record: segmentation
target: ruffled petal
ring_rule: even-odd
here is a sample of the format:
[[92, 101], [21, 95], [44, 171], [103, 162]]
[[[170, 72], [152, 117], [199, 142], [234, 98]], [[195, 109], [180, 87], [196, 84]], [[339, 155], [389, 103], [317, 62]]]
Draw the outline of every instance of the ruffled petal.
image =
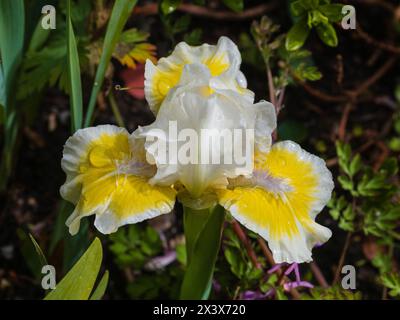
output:
[[[192, 76], [194, 80], [185, 86], [179, 86], [173, 89], [163, 103], [154, 123], [146, 127], [139, 128], [133, 135], [146, 139], [145, 145], [149, 158], [157, 167], [157, 172], [150, 182], [162, 185], [169, 185], [179, 181], [188, 190], [192, 197], [197, 198], [208, 189], [225, 187], [228, 182], [227, 178], [232, 178], [242, 175], [252, 175], [254, 144], [258, 139], [258, 135], [266, 136], [263, 140], [271, 141], [267, 136], [271, 134], [276, 125], [276, 116], [273, 106], [266, 102], [254, 105], [242, 95], [232, 90], [213, 88], [209, 86], [210, 71], [202, 65], [198, 64], [186, 65], [183, 78]], [[225, 148], [225, 138], [232, 143], [230, 147]], [[240, 139], [234, 138], [237, 133]], [[262, 119], [269, 116], [272, 119]], [[187, 153], [181, 152], [187, 149]]]
[[63, 151], [62, 167], [67, 176], [65, 184], [61, 187], [60, 192], [63, 198], [75, 204], [76, 208], [66, 222], [71, 234], [75, 234], [79, 231], [80, 220], [84, 217], [95, 214], [96, 216], [95, 225], [101, 233], [110, 233], [116, 231], [118, 227], [129, 223], [133, 223], [162, 214], [170, 212], [174, 204], [176, 192], [170, 187], [151, 186], [148, 182], [149, 178], [154, 174], [155, 168], [149, 165], [145, 160], [145, 154], [142, 140], [131, 139], [129, 133], [124, 129], [109, 125], [105, 125], [79, 130], [67, 141]]
[[308, 262], [312, 260], [311, 251], [315, 244], [321, 244], [327, 241], [331, 236], [331, 231], [315, 222], [315, 217], [323, 208], [329, 200], [334, 186], [331, 173], [327, 168], [323, 160], [305, 151], [296, 143], [289, 141], [285, 141], [273, 145], [269, 153], [260, 152], [256, 153], [255, 168], [251, 179], [240, 178], [232, 182], [232, 188], [218, 191], [220, 204], [230, 211], [233, 217], [249, 229], [259, 234], [268, 241], [276, 263]]
[[194, 47], [182, 42], [178, 44], [170, 56], [160, 59], [156, 65], [149, 60], [147, 60], [145, 68], [145, 95], [152, 111], [156, 114], [160, 106], [171, 89], [177, 86], [180, 82], [184, 66], [195, 63], [204, 65], [210, 73], [212, 78], [212, 85], [217, 87], [224, 86], [237, 91], [242, 94], [250, 95], [250, 91], [246, 89], [247, 82], [244, 76], [239, 70], [241, 59], [240, 53], [236, 45], [228, 37], [221, 37], [216, 45], [202, 44], [204, 45]]

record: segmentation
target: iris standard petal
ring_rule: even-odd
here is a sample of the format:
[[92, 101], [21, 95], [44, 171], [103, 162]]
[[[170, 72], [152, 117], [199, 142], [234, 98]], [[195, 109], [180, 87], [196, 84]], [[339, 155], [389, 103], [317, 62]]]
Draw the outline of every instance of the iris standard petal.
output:
[[[225, 187], [228, 182], [227, 178], [232, 178], [242, 175], [250, 175], [253, 168], [253, 160], [254, 144], [257, 140], [258, 135], [263, 135], [265, 140], [270, 141], [270, 136], [276, 125], [276, 118], [274, 108], [270, 103], [264, 102], [254, 105], [247, 99], [235, 91], [224, 89], [210, 88], [208, 80], [211, 76], [209, 70], [203, 66], [198, 64], [186, 65], [183, 77], [192, 75], [194, 80], [187, 85], [175, 87], [164, 101], [154, 123], [146, 127], [139, 128], [133, 135], [146, 139], [145, 146], [149, 156], [157, 166], [157, 174], [151, 179], [152, 183], [167, 185], [180, 182], [194, 198], [199, 197], [208, 189]], [[185, 155], [188, 150], [191, 156]], [[272, 117], [264, 120], [263, 117]]]
[[196, 63], [204, 65], [209, 70], [214, 82], [213, 86], [228, 86], [231, 90], [235, 90], [242, 94], [249, 94], [250, 92], [246, 90], [247, 82], [244, 76], [239, 70], [241, 59], [240, 53], [236, 45], [228, 37], [221, 37], [216, 45], [204, 44], [200, 46], [190, 46], [184, 42], [178, 44], [170, 56], [160, 59], [156, 65], [148, 59], [145, 68], [145, 95], [151, 109], [156, 114], [160, 106], [171, 89], [177, 86], [180, 82], [183, 70], [186, 65]]

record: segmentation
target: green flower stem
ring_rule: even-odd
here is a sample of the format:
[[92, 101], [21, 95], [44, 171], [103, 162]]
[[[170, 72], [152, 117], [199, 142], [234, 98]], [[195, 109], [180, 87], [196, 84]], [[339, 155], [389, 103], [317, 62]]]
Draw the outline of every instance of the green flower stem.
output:
[[225, 214], [225, 209], [218, 205], [212, 208], [203, 210], [196, 210], [184, 207], [184, 225], [186, 241], [187, 261], [187, 267], [181, 288], [180, 298], [187, 300], [207, 299], [210, 293], [215, 264], [220, 246], [222, 230]]

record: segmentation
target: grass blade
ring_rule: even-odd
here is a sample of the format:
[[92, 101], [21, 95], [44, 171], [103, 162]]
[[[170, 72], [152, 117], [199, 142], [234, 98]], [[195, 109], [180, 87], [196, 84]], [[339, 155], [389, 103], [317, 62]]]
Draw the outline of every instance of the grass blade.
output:
[[112, 56], [114, 50], [121, 33], [137, 1], [138, 0], [116, 0], [112, 11], [110, 20], [108, 24], [99, 65], [96, 74], [92, 90], [84, 125], [86, 127], [90, 126], [98, 94], [104, 81], [104, 77]]
[[69, 72], [70, 84], [71, 113], [71, 120], [72, 128], [73, 132], [74, 132], [82, 127], [83, 116], [82, 89], [80, 71], [79, 58], [77, 46], [71, 18], [71, 7], [70, 0], [68, 0], [67, 21], [67, 42], [68, 40], [67, 46], [68, 68]]
[[3, 107], [1, 112], [4, 123], [3, 154], [0, 167], [0, 192], [4, 191], [14, 163], [13, 157], [19, 125], [17, 116], [15, 88], [17, 73], [21, 62], [24, 47], [25, 29], [25, 8], [23, 0], [16, 0], [12, 1], [0, 1], [0, 51], [1, 57], [0, 74], [0, 104]]

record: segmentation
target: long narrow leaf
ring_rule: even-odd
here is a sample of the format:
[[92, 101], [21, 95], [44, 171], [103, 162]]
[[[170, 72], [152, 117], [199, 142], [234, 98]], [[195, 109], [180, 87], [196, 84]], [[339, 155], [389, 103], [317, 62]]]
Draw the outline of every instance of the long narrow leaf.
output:
[[123, 29], [137, 1], [138, 0], [116, 0], [112, 11], [110, 20], [108, 24], [99, 65], [97, 70], [93, 87], [85, 120], [85, 127], [90, 126], [94, 109], [96, 103], [97, 97], [103, 83], [105, 74], [110, 62], [112, 54]]
[[25, 24], [25, 19], [24, 0], [14, 0], [12, 1], [0, 1], [0, 46], [2, 70], [2, 81], [4, 81], [3, 85], [0, 85], [4, 89], [3, 99], [5, 108], [9, 110], [11, 108], [10, 101], [15, 96], [11, 94], [12, 89], [20, 62], [21, 63], [24, 44]]
[[4, 191], [14, 163], [13, 158], [17, 133], [18, 133], [18, 122], [16, 106], [15, 86], [18, 69], [22, 60], [22, 55], [24, 46], [25, 32], [25, 8], [23, 0], [15, 0], [11, 1], [0, 1], [0, 53], [1, 57], [0, 68], [0, 104], [3, 106], [1, 111], [4, 122], [4, 129], [3, 148], [0, 169], [0, 192]]
[[[195, 239], [194, 247], [192, 249], [191, 258], [185, 273], [184, 279], [181, 288], [180, 299], [207, 299], [210, 293], [212, 278], [216, 261], [220, 246], [221, 234], [225, 213], [224, 208], [217, 206], [215, 208], [211, 209], [207, 219], [201, 231]], [[185, 225], [194, 225], [196, 220], [200, 219], [201, 224], [203, 224], [204, 220], [201, 216], [205, 212], [197, 212], [193, 210], [185, 209], [188, 211], [187, 219], [193, 219], [192, 223], [186, 222]], [[191, 238], [193, 242], [193, 238], [188, 234], [189, 230], [185, 230], [185, 235], [187, 239]]]
[[95, 282], [99, 272], [102, 260], [102, 248], [100, 240], [96, 238], [88, 249], [74, 266], [60, 282], [53, 291], [50, 292], [45, 298], [45, 300], [87, 300], [92, 292]]
[[90, 298], [90, 300], [101, 300], [105, 293], [108, 283], [109, 278], [109, 274], [108, 270], [106, 270], [98, 285], [94, 291]]
[[70, 0], [68, 0], [67, 21], [68, 28], [67, 31], [68, 42], [67, 46], [68, 66], [70, 82], [71, 119], [72, 128], [73, 132], [74, 132], [82, 127], [83, 116], [82, 89], [80, 71], [79, 58], [78, 51], [71, 18], [71, 13]]

